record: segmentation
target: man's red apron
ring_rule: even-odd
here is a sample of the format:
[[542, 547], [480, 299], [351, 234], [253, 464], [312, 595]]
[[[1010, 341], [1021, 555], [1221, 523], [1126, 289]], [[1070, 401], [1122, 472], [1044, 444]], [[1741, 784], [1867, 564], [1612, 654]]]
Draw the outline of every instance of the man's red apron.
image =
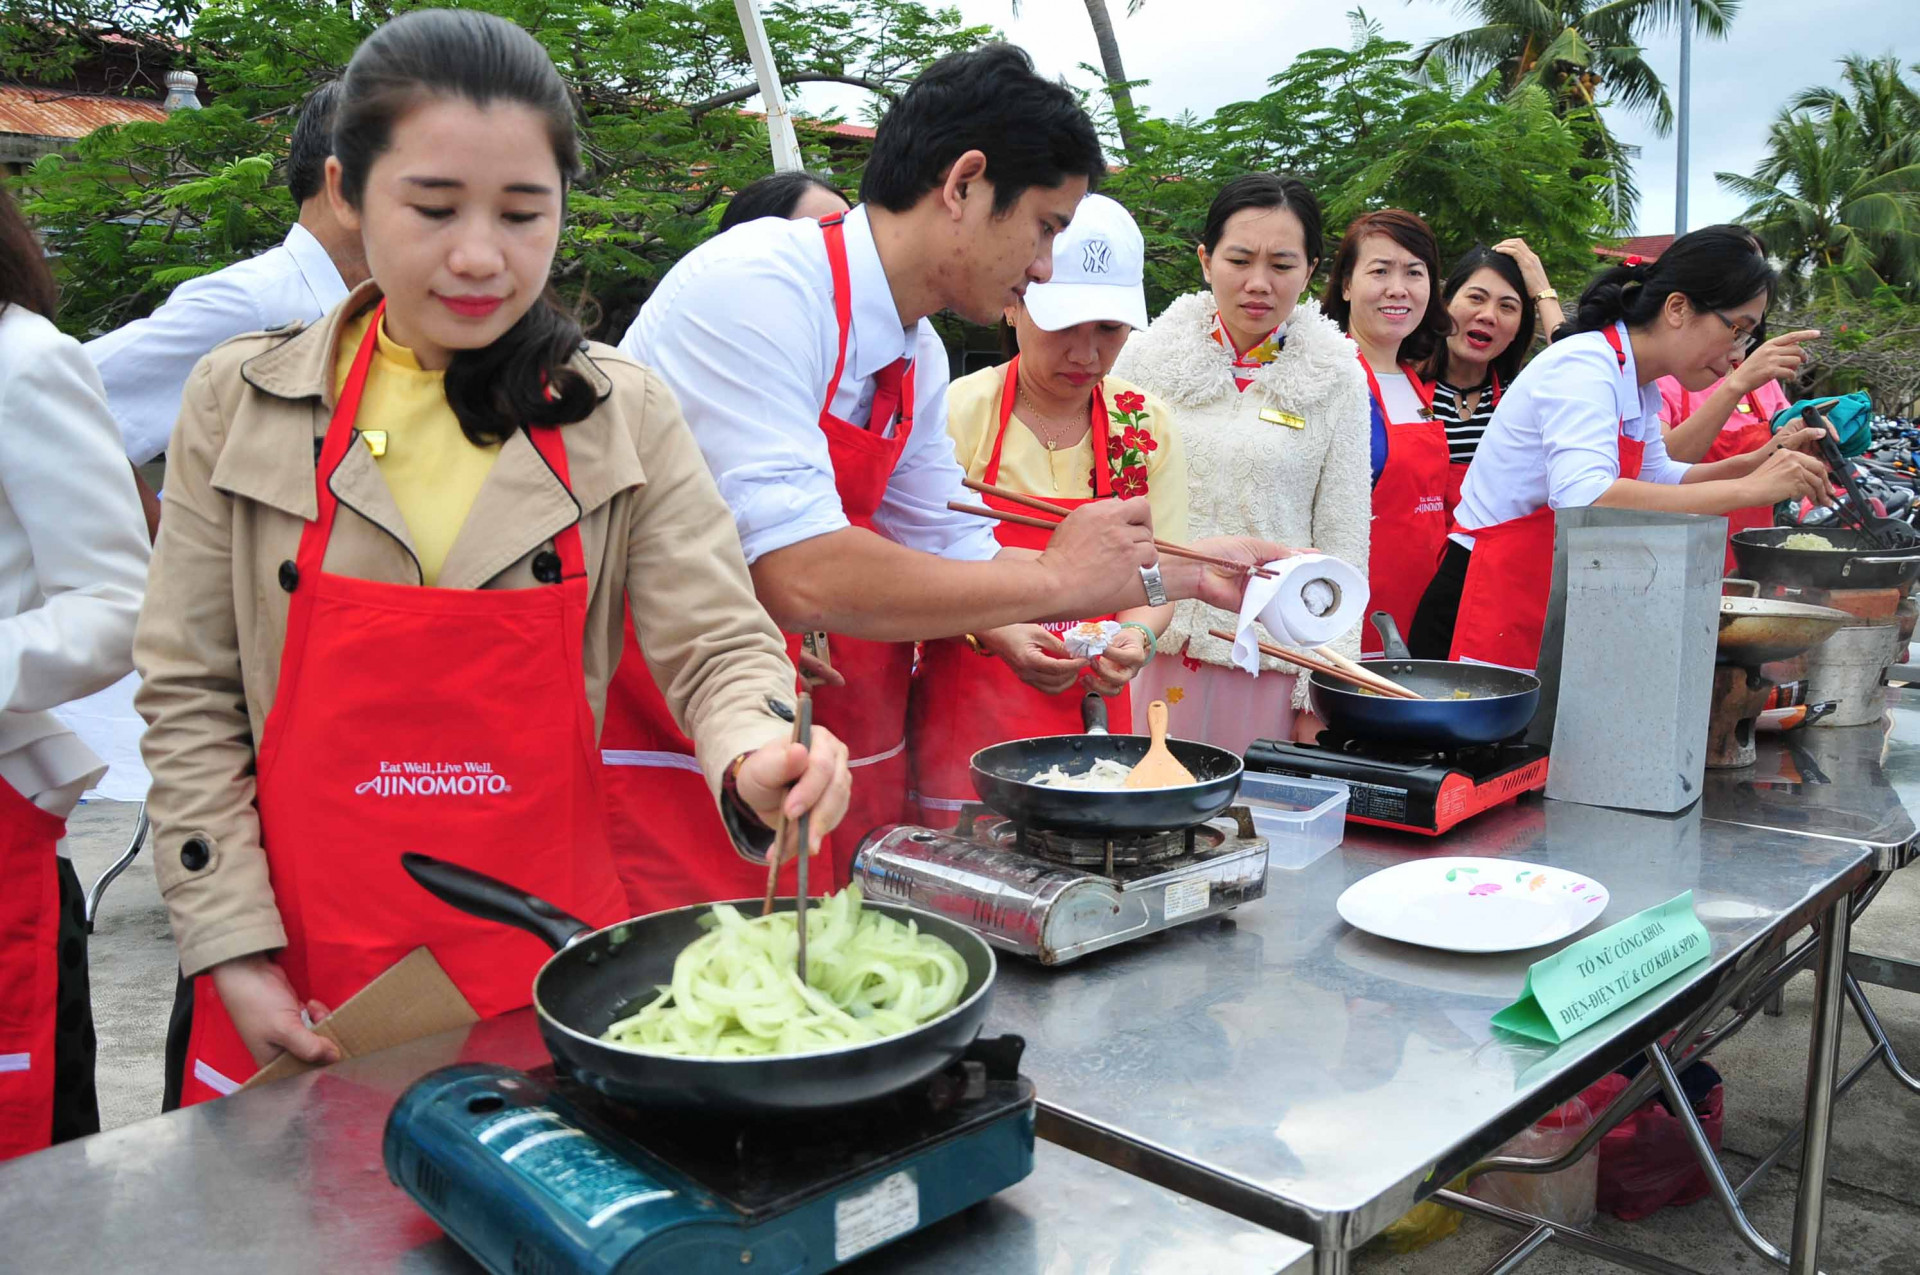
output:
[[53, 1119], [54, 1059], [58, 990], [59, 872], [56, 847], [65, 830], [64, 820], [34, 805], [4, 781], [0, 781], [0, 906], [0, 1160], [48, 1147], [51, 1141]]
[[[1450, 526], [1454, 512], [1458, 505], [1469, 461], [1452, 461], [1450, 457], [1445, 506]], [[1492, 404], [1496, 407], [1503, 393], [1497, 374], [1490, 373], [1488, 392]]]
[[[693, 744], [674, 722], [641, 654], [629, 619], [622, 657], [609, 687], [602, 738], [613, 855], [635, 914], [700, 902], [758, 895], [764, 887], [765, 870], [742, 859], [732, 846], [695, 759]], [[876, 643], [833, 634], [828, 654], [849, 686], [814, 688], [815, 722], [830, 730], [849, 747], [854, 781], [849, 813], [829, 841], [827, 861], [810, 868], [810, 883], [815, 889], [845, 885], [852, 859], [866, 830], [905, 818], [905, 707], [912, 662], [912, 644]], [[838, 493], [850, 523], [869, 529], [912, 427], [913, 379], [911, 369], [896, 365], [879, 373], [868, 429], [834, 417], [829, 410], [843, 374], [851, 325], [851, 288], [841, 219], [822, 222], [834, 286], [839, 354], [818, 421], [828, 443]], [[879, 433], [897, 416], [899, 423], [891, 439]], [[799, 641], [790, 637], [789, 654], [798, 661]], [[782, 872], [791, 892], [793, 869]]]
[[[1700, 463], [1710, 463], [1748, 454], [1766, 445], [1772, 438], [1770, 420], [1755, 393], [1749, 392], [1737, 411], [1738, 423], [1730, 420], [1715, 437]], [[1727, 514], [1729, 544], [1724, 567], [1728, 574], [1735, 574], [1736, 562], [1731, 547], [1731, 536], [1738, 531], [1770, 527], [1776, 524], [1772, 505], [1735, 509]], [[1680, 420], [1673, 423], [1677, 427], [1692, 415], [1691, 394], [1682, 388], [1680, 395]]]
[[[953, 826], [962, 805], [975, 800], [968, 763], [975, 751], [1010, 739], [1082, 732], [1080, 686], [1058, 694], [1046, 694], [1023, 682], [1002, 660], [980, 656], [961, 639], [951, 638], [923, 644], [920, 664], [914, 676], [909, 738], [919, 822], [934, 829]], [[1113, 496], [1110, 466], [1107, 460], [1109, 418], [1102, 384], [1095, 384], [1091, 402], [1094, 496], [1078, 500], [1048, 496], [1050, 502], [1068, 509]], [[1006, 366], [996, 436], [981, 482], [998, 486], [1003, 446], [1016, 398], [1018, 356]], [[1043, 550], [1052, 533], [1001, 521], [993, 528], [1001, 545]], [[1124, 723], [1131, 720], [1130, 696], [1124, 690], [1108, 704], [1110, 719]], [[1031, 514], [1030, 510], [1004, 498], [984, 495], [985, 504], [1000, 511]], [[1058, 636], [1082, 621], [1046, 623]]]
[[[1390, 419], [1375, 373], [1362, 354], [1360, 358], [1373, 399], [1385, 422], [1388, 456], [1373, 489], [1368, 574], [1370, 609], [1390, 611], [1403, 633], [1410, 629], [1414, 612], [1434, 576], [1445, 547], [1449, 526], [1446, 498], [1451, 468], [1444, 424], [1432, 418], [1433, 390], [1408, 365], [1401, 368], [1424, 405], [1423, 419], [1397, 423]], [[1370, 657], [1382, 654], [1381, 638], [1371, 624], [1361, 626], [1363, 653]]]
[[[306, 525], [298, 548], [278, 690], [258, 751], [256, 800], [274, 895], [289, 941], [275, 957], [299, 995], [336, 1008], [413, 949], [425, 944], [482, 1018], [530, 1004], [532, 978], [550, 953], [543, 943], [512, 929], [466, 915], [426, 894], [400, 867], [401, 852], [418, 849], [502, 879], [598, 925], [629, 915], [606, 844], [599, 761], [582, 670], [588, 585], [577, 524], [554, 537], [561, 582], [523, 590], [426, 588], [329, 575], [322, 567], [339, 503], [327, 481], [355, 440], [354, 424], [380, 326], [375, 313], [340, 396], [316, 468], [317, 518]], [[198, 978], [181, 1101], [191, 1104], [230, 1092], [257, 1069], [206, 975]], [[559, 429], [531, 428], [529, 438], [564, 484], [569, 476], [566, 450]]]
[[[608, 689], [601, 743], [609, 841], [631, 913], [639, 915], [707, 901], [760, 896], [767, 871], [736, 853], [690, 739], [677, 726], [637, 644], [629, 606], [623, 620], [624, 648]], [[781, 872], [786, 894], [795, 892], [793, 865]]]
[[[1449, 658], [1531, 671], [1537, 667], [1551, 587], [1555, 526], [1554, 509], [1548, 504], [1530, 514], [1472, 532], [1474, 543], [1463, 587]], [[1626, 435], [1622, 418], [1618, 438], [1619, 478], [1638, 479], [1646, 443]], [[1623, 371], [1627, 360], [1616, 328], [1603, 329]]]

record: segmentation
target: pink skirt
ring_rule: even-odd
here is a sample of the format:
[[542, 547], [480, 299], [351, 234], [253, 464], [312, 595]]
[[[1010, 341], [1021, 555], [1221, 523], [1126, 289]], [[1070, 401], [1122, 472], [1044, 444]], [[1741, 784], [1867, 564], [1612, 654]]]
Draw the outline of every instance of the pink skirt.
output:
[[1135, 678], [1132, 685], [1134, 732], [1146, 735], [1146, 709], [1149, 702], [1160, 698], [1169, 704], [1169, 733], [1174, 737], [1197, 740], [1242, 754], [1255, 739], [1293, 739], [1295, 675], [1266, 670], [1257, 678], [1239, 669], [1204, 663], [1194, 668], [1179, 655], [1165, 655], [1154, 658]]

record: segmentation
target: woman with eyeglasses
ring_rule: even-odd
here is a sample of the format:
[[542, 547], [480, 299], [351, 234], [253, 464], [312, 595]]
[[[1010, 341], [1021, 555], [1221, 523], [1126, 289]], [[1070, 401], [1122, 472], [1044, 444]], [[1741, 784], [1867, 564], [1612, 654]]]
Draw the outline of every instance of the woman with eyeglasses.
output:
[[1658, 379], [1669, 375], [1692, 391], [1702, 391], [1729, 372], [1762, 326], [1778, 277], [1747, 230], [1723, 224], [1683, 235], [1654, 263], [1617, 265], [1594, 277], [1551, 347], [1528, 365], [1502, 397], [1465, 477], [1453, 532], [1440, 571], [1422, 599], [1414, 627], [1426, 634], [1447, 634], [1449, 658], [1530, 670], [1537, 664], [1552, 572], [1555, 509], [1593, 505], [1663, 512], [1713, 514], [1805, 496], [1830, 504], [1825, 467], [1811, 455], [1817, 434], [1808, 428], [1782, 432], [1758, 450], [1715, 462], [1688, 465], [1669, 456], [1661, 430]]
[[[1732, 371], [1702, 391], [1691, 391], [1672, 375], [1659, 380], [1665, 440], [1669, 456], [1684, 462], [1719, 461], [1765, 448], [1772, 438], [1771, 419], [1790, 405], [1790, 396], [1780, 388], [1779, 379], [1795, 377], [1806, 360], [1801, 344], [1820, 335], [1819, 330], [1799, 330], [1766, 340], [1763, 328], [1740, 340]], [[1728, 537], [1743, 530], [1774, 525], [1772, 506], [1755, 506], [1728, 512]], [[1735, 564], [1730, 542], [1725, 565], [1730, 573]], [[1764, 251], [1756, 237], [1754, 247]]]

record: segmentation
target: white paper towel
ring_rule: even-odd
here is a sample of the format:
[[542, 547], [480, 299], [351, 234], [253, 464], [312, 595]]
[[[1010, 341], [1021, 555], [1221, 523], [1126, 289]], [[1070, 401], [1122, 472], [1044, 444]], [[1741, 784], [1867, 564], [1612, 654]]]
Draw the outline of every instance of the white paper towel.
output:
[[1365, 614], [1370, 597], [1365, 573], [1344, 561], [1324, 554], [1304, 554], [1264, 564], [1276, 574], [1272, 577], [1250, 577], [1237, 621], [1233, 658], [1235, 665], [1257, 676], [1260, 669], [1256, 619], [1280, 645], [1310, 649], [1340, 637]]

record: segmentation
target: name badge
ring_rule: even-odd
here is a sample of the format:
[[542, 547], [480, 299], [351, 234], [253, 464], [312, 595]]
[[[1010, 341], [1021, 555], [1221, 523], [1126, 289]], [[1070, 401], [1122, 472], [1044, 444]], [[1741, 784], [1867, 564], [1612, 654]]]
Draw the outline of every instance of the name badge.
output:
[[1744, 414], [1752, 414], [1752, 407], [1744, 400], [1737, 405], [1737, 410]]
[[384, 430], [361, 430], [357, 431], [364, 442], [370, 454], [376, 459], [382, 457], [386, 454], [388, 443], [388, 432]]
[[1259, 413], [1259, 417], [1263, 422], [1281, 425], [1297, 430], [1304, 429], [1306, 422], [1304, 417], [1275, 408], [1262, 408]]

